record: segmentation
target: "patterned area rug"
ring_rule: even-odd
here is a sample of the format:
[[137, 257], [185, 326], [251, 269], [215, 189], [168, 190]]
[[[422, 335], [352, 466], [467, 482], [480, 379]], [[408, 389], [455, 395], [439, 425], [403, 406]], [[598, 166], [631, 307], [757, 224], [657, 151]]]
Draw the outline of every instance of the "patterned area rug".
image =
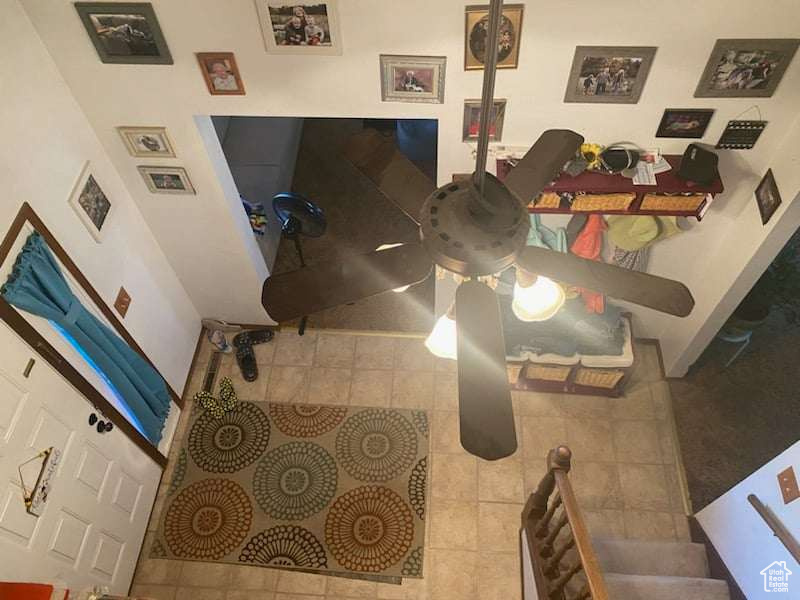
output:
[[151, 552], [152, 557], [255, 565], [363, 578], [422, 577], [428, 444], [428, 419], [425, 411], [339, 406], [299, 405], [242, 401], [219, 419], [199, 408], [192, 412]]

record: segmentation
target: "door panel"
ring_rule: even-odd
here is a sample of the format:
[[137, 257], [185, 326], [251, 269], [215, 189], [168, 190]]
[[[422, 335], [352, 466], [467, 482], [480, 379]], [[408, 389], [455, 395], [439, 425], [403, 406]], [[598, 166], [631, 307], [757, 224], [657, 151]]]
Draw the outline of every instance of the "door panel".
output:
[[[88, 416], [95, 409], [61, 375], [35, 353], [4, 324], [0, 322], [0, 556], [0, 580], [53, 582], [58, 580], [76, 591], [95, 585], [108, 585], [112, 593], [123, 594], [128, 591], [161, 474], [161, 469], [117, 429], [101, 434], [88, 424]], [[51, 445], [63, 452], [43, 513], [38, 519], [25, 511], [17, 467]], [[26, 472], [26, 485], [33, 486], [39, 468], [33, 465]], [[30, 357], [37, 361], [28, 378], [22, 376]]]

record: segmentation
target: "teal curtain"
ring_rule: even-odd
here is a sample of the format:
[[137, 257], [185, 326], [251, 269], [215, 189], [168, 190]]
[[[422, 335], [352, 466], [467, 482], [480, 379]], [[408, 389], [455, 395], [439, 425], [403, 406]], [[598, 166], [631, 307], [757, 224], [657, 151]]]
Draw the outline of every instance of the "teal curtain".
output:
[[28, 238], [16, 261], [11, 274], [0, 290], [0, 294], [13, 306], [49, 320], [71, 337], [106, 377], [138, 421], [146, 437], [155, 445], [160, 441], [163, 427], [169, 411], [170, 397], [164, 380], [147, 361], [82, 305], [72, 292], [47, 244], [38, 232], [34, 232]]

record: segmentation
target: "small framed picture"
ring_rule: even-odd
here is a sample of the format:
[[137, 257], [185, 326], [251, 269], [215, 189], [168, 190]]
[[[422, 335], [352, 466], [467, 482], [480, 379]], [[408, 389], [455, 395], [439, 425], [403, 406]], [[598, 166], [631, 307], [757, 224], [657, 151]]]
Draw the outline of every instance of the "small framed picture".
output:
[[101, 243], [101, 235], [112, 209], [112, 205], [98, 183], [91, 170], [89, 161], [86, 161], [69, 198], [69, 203], [79, 218], [97, 243]]
[[628, 47], [578, 46], [575, 52], [564, 101], [569, 102], [592, 103], [637, 103], [640, 97], [656, 52], [656, 47]]
[[164, 127], [142, 127], [122, 126], [117, 129], [125, 144], [130, 154], [135, 157], [154, 157], [167, 158], [176, 156], [173, 146], [168, 136]]
[[[489, 5], [472, 5], [466, 7], [465, 26], [465, 70], [482, 70], [484, 65], [489, 22]], [[520, 45], [524, 4], [504, 4], [502, 11], [502, 19], [499, 27], [498, 42], [497, 68], [517, 68]]]
[[[481, 100], [466, 100], [464, 104], [463, 142], [477, 141], [479, 136], [480, 118], [480, 112]], [[491, 120], [489, 131], [489, 140], [497, 142], [501, 141], [504, 118], [507, 101], [506, 99], [494, 99], [493, 106], [490, 114]]]
[[300, 3], [290, 3], [285, 0], [256, 0], [256, 4], [265, 45], [268, 52], [285, 54], [330, 55], [338, 55], [342, 53], [336, 0], [328, 0], [304, 4]]
[[173, 64], [173, 60], [152, 7], [151, 3], [76, 2], [75, 7], [102, 62], [107, 63], [150, 64]]
[[800, 39], [717, 39], [694, 95], [696, 97], [768, 97], [772, 96], [800, 44]]
[[762, 223], [765, 226], [780, 205], [782, 201], [771, 167], [762, 179], [755, 191], [755, 195], [761, 217]]
[[210, 94], [215, 95], [245, 95], [244, 86], [233, 53], [229, 52], [206, 52], [196, 54], [203, 76]]
[[180, 194], [195, 194], [195, 191], [184, 168], [176, 167], [139, 166], [138, 169], [151, 193]]
[[446, 61], [446, 57], [419, 56], [380, 55], [381, 85], [382, 101], [443, 103]]
[[664, 113], [656, 133], [656, 137], [673, 138], [702, 138], [711, 119], [714, 113], [714, 109], [665, 109]]

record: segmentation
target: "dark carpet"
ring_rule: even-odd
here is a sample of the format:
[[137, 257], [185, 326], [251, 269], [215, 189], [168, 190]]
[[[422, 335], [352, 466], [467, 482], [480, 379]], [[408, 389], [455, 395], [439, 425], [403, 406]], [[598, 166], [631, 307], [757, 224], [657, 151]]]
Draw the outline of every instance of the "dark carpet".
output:
[[[327, 232], [320, 238], [302, 238], [303, 253], [308, 266], [330, 260], [343, 261], [354, 255], [372, 251], [382, 244], [412, 241], [418, 238], [417, 227], [363, 175], [340, 154], [344, 141], [363, 127], [360, 119], [305, 119], [303, 133], [294, 176], [293, 191], [302, 194], [324, 209], [328, 222]], [[418, 332], [429, 332], [433, 322], [434, 280], [433, 276], [403, 293], [388, 292], [347, 305], [328, 309], [309, 316], [308, 326], [316, 328]], [[294, 245], [290, 240], [281, 240], [274, 268], [276, 274], [300, 268]]]
[[800, 327], [788, 324], [781, 313], [773, 312], [765, 324], [754, 331], [750, 346], [725, 370], [724, 365], [738, 346], [715, 339], [709, 346], [685, 378], [670, 380], [679, 439], [694, 512], [698, 511], [777, 455], [800, 439], [800, 403], [798, 396], [800, 353]]

